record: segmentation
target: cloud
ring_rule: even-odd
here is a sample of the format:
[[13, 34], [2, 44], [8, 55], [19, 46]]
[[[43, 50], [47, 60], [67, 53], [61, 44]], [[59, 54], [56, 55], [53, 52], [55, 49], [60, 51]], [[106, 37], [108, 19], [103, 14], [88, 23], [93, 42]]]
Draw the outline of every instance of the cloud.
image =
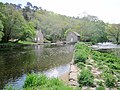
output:
[[[55, 12], [61, 14], [71, 16], [77, 16], [82, 13], [86, 11], [88, 14], [98, 16], [98, 17], [106, 22], [110, 22], [113, 23], [111, 22], [119, 23], [120, 15], [119, 9], [120, 7], [120, 0], [30, 0], [28, 1], [30, 2], [34, 5], [36, 5], [43, 8], [44, 9]], [[19, 0], [4, 0], [4, 2], [6, 1], [16, 3], [21, 3], [25, 5], [25, 4], [28, 0], [23, 0], [25, 1]]]

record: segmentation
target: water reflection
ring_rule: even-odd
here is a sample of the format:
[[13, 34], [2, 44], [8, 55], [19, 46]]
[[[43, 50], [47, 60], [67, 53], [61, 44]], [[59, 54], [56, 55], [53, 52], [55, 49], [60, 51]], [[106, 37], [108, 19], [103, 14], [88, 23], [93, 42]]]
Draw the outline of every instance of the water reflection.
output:
[[44, 72], [43, 73], [47, 75], [49, 77], [58, 77], [69, 71], [69, 69], [70, 65], [68, 64], [64, 64], [66, 65], [62, 65], [58, 67], [53, 68]]
[[[57, 73], [56, 71], [58, 71], [58, 75], [59, 74], [61, 74], [65, 72], [64, 70], [65, 70], [64, 68], [68, 67], [67, 64], [71, 61], [73, 52], [73, 46], [66, 46], [52, 47], [52, 48], [44, 46], [45, 45], [35, 45], [33, 46], [26, 46], [21, 49], [14, 50], [0, 51], [0, 89], [2, 89], [6, 83], [12, 83], [14, 85], [22, 85], [24, 80], [27, 73], [36, 72], [44, 72], [49, 75], [49, 74], [53, 69], [53, 73]], [[61, 67], [62, 69], [59, 68]]]

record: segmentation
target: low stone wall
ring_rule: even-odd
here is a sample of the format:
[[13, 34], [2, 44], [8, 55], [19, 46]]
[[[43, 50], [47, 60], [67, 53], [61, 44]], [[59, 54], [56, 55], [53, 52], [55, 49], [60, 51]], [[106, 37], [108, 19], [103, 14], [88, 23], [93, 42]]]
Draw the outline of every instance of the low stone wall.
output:
[[78, 78], [77, 78], [79, 71], [77, 67], [74, 63], [74, 60], [72, 60], [72, 62], [70, 64], [70, 68], [69, 75], [68, 80], [69, 78], [69, 85], [72, 86], [79, 86], [78, 82]]

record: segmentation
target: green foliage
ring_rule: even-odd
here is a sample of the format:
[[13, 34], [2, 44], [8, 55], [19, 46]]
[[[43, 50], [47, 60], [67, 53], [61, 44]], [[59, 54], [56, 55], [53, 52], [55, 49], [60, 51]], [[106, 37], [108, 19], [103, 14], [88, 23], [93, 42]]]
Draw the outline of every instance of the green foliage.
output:
[[10, 85], [6, 85], [4, 89], [5, 90], [16, 90]]
[[[34, 31], [35, 31], [34, 28], [33, 24], [31, 22], [27, 22], [24, 18], [22, 14], [21, 10], [15, 8], [13, 4], [2, 4], [0, 9], [1, 13], [0, 11], [0, 16], [2, 16], [1, 20], [0, 21], [0, 40], [2, 37], [2, 42], [9, 42], [9, 40], [13, 41], [26, 40], [28, 38], [33, 38], [35, 34]], [[1, 30], [3, 31], [1, 34]], [[16, 6], [17, 8], [17, 5]]]
[[110, 40], [115, 42], [115, 43], [119, 44], [120, 40], [120, 24], [107, 24], [106, 26], [106, 30], [107, 36], [109, 39]]
[[108, 73], [104, 73], [105, 86], [106, 84], [107, 87], [111, 87], [110, 88], [115, 86], [116, 80], [114, 76], [112, 74]]
[[106, 63], [106, 64], [109, 68], [119, 70], [120, 68], [119, 64], [120, 66], [120, 58], [115, 55], [106, 53], [102, 53], [97, 51], [92, 51], [92, 58], [95, 60], [99, 61], [101, 64], [102, 62]]
[[74, 59], [75, 57], [74, 62], [76, 63], [81, 62], [85, 63], [88, 58], [89, 54], [90, 54], [90, 50], [92, 49], [88, 48], [89, 47], [85, 45], [85, 43], [80, 42], [82, 43], [77, 43], [75, 46], [75, 54]]
[[36, 74], [28, 74], [28, 76], [26, 78], [25, 83], [23, 87], [27, 87], [38, 86], [43, 85], [47, 82], [48, 78], [44, 75], [39, 75], [39, 76]]
[[34, 44], [33, 42], [23, 41], [19, 40], [18, 44], [23, 44], [27, 45]]
[[[26, 38], [34, 38], [34, 32], [32, 32], [36, 30], [33, 29], [40, 30], [42, 30], [43, 33], [44, 31], [44, 37], [52, 42], [60, 41], [61, 40], [65, 40], [66, 34], [71, 31], [75, 31], [79, 33], [81, 37], [80, 40], [85, 41], [90, 41], [93, 43], [102, 42], [107, 41], [107, 37], [109, 36], [106, 31], [107, 31], [106, 25], [103, 21], [99, 20], [96, 16], [93, 16], [89, 15], [82, 18], [67, 17], [67, 16], [56, 14], [52, 12], [44, 10], [40, 7], [34, 6], [30, 3], [28, 4], [23, 8], [22, 9], [20, 5], [10, 4], [6, 4], [0, 3], [1, 8], [0, 9], [0, 19], [3, 23], [4, 29], [4, 36], [0, 34], [0, 38], [3, 37], [2, 40], [4, 42], [8, 42], [11, 38], [13, 39], [17, 39], [26, 40]], [[34, 25], [35, 26], [29, 25], [29, 21], [30, 22], [34, 23]], [[119, 31], [118, 34], [115, 34], [119, 36]], [[119, 41], [119, 38], [115, 39], [117, 40], [118, 39]], [[1, 25], [0, 23], [0, 27], [1, 29]], [[111, 38], [114, 39], [114, 37]], [[32, 28], [34, 27], [34, 29]], [[115, 31], [116, 33], [116, 30]]]
[[77, 68], [78, 66], [81, 70], [82, 69], [85, 67], [85, 64], [82, 62], [78, 62], [77, 64]]
[[28, 23], [23, 25], [23, 27], [22, 27], [24, 31], [22, 33], [21, 37], [18, 39], [24, 41], [28, 38], [30, 38], [32, 41], [35, 35], [34, 27], [34, 23], [30, 22], [28, 22]]
[[86, 54], [87, 53], [79, 50], [78, 49], [75, 53], [75, 57], [74, 62], [76, 63], [81, 62], [85, 63], [88, 57]]
[[[101, 69], [103, 74], [101, 74], [98, 76], [104, 80], [102, 81], [97, 82], [97, 83], [100, 87], [99, 86], [97, 90], [106, 90], [102, 87], [101, 86], [107, 85], [105, 86], [111, 88], [116, 86], [116, 83], [120, 80], [119, 78], [120, 62], [120, 58], [114, 54], [110, 53], [104, 53], [97, 51], [91, 50], [85, 43], [81, 42], [82, 43], [77, 43], [75, 46], [75, 51], [74, 56], [75, 54], [75, 60], [77, 59], [77, 66], [81, 69], [83, 69], [80, 74], [79, 79], [78, 81], [81, 86], [92, 86], [93, 84], [94, 77], [93, 76], [91, 72], [90, 73], [91, 67], [90, 65], [86, 65], [88, 63], [86, 62], [85, 64], [85, 59], [87, 59], [82, 57], [82, 59], [81, 59], [82, 54], [88, 58], [88, 57], [93, 59], [96, 64], [96, 66], [100, 69]], [[86, 68], [90, 70], [88, 70], [84, 69]], [[80, 58], [78, 58], [79, 56]], [[84, 66], [88, 66], [86, 67]], [[76, 57], [77, 55], [77, 58]]]
[[104, 82], [102, 80], [98, 80], [100, 81], [97, 81], [97, 85], [102, 86], [104, 86]]
[[3, 31], [4, 26], [3, 25], [1, 19], [0, 22], [0, 42], [4, 34]]
[[68, 33], [74, 31], [74, 29], [73, 31], [70, 27], [70, 29], [66, 30], [64, 36], [66, 37]]
[[23, 90], [34, 90], [32, 89], [36, 90], [40, 89], [45, 90], [49, 90], [47, 89], [52, 90], [62, 90], [60, 89], [65, 90], [73, 90], [73, 89], [65, 85], [62, 81], [57, 78], [48, 78], [44, 75], [30, 74], [28, 74], [23, 87]]
[[83, 86], [92, 86], [94, 81], [94, 77], [92, 73], [91, 74], [90, 70], [84, 69], [80, 72], [80, 75], [78, 79], [79, 84]]
[[100, 86], [95, 89], [97, 90], [105, 90], [105, 87], [104, 86]]

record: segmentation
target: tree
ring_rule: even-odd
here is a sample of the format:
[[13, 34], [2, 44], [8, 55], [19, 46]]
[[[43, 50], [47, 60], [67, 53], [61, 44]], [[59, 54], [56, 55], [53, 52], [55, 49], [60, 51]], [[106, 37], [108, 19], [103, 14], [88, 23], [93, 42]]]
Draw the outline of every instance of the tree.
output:
[[30, 22], [27, 23], [22, 26], [23, 31], [21, 36], [19, 36], [19, 40], [26, 41], [28, 39], [33, 40], [33, 39], [35, 35], [35, 28], [33, 27], [35, 27], [34, 23]]
[[79, 33], [80, 33], [81, 39], [83, 41], [89, 41], [94, 43], [103, 42], [107, 40], [105, 29], [105, 23], [104, 22], [100, 20], [95, 16], [88, 15], [88, 16], [81, 18], [79, 19], [81, 20], [79, 20], [77, 25], [74, 25], [73, 30]]
[[3, 3], [0, 3], [0, 7], [1, 5], [0, 10], [0, 42], [4, 34], [3, 31], [4, 28], [2, 20], [5, 18], [4, 14], [2, 13], [4, 9], [4, 7]]
[[120, 24], [108, 24], [107, 23], [106, 30], [108, 37], [109, 40], [114, 40], [118, 45], [120, 38]]
[[5, 18], [1, 21], [3, 21], [4, 28], [3, 30], [4, 36], [2, 38], [2, 42], [9, 42], [10, 39], [15, 40], [16, 38], [17, 42], [19, 40], [26, 40], [26, 38], [30, 38], [34, 36], [34, 25], [33, 25], [29, 22], [26, 21], [22, 15], [22, 12], [16, 9], [11, 5], [7, 4], [5, 7], [3, 14], [4, 14], [6, 18]]
[[3, 25], [1, 19], [0, 22], [0, 42], [4, 34], [3, 31], [4, 26]]

